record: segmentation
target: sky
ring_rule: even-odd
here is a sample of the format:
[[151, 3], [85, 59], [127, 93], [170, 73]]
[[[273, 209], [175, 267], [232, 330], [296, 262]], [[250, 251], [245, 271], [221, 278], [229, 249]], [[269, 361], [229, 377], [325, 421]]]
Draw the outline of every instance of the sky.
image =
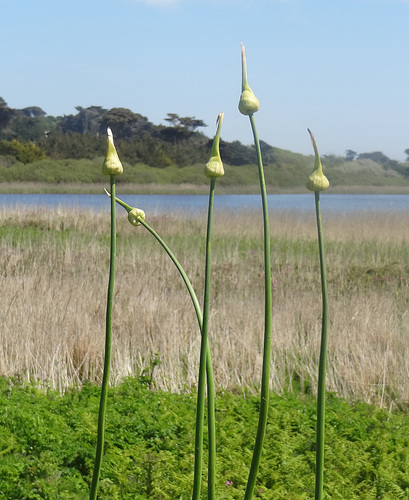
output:
[[209, 126], [201, 130], [211, 138], [215, 132], [217, 114], [225, 112], [221, 139], [251, 144], [252, 136], [248, 118], [239, 113], [237, 106], [241, 90], [240, 41], [245, 45], [247, 57], [248, 82], [262, 105], [255, 116], [259, 138], [271, 145], [303, 154], [313, 154], [307, 127], [314, 132], [321, 155], [344, 155], [347, 149], [359, 153], [381, 151], [391, 158], [402, 161], [407, 157], [403, 150], [409, 148], [409, 0], [22, 0], [0, 0], [0, 17], [2, 40], [0, 55], [0, 94], [12, 109], [39, 105], [48, 115], [61, 116], [76, 113], [75, 106], [125, 107], [143, 115], [156, 124], [164, 123], [168, 113], [197, 117]]

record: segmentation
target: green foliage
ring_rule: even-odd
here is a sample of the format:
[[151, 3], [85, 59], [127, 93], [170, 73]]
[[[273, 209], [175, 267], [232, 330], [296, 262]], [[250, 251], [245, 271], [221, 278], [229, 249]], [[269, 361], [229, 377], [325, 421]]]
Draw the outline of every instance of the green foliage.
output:
[[[87, 499], [92, 470], [99, 396], [99, 387], [86, 384], [80, 391], [73, 390], [61, 396], [52, 391], [2, 378], [0, 384], [0, 498], [55, 499]], [[129, 379], [109, 392], [106, 444], [100, 493], [100, 499], [189, 499], [193, 477], [195, 394], [174, 394], [149, 390], [144, 381]], [[402, 413], [390, 413], [365, 404], [351, 404], [329, 395], [327, 407], [326, 436], [326, 496], [335, 499], [388, 499], [409, 498], [409, 417]], [[256, 499], [312, 499], [314, 489], [315, 425], [315, 403], [313, 399], [289, 394], [281, 397], [272, 394], [265, 446], [256, 491]], [[217, 497], [225, 499], [243, 498], [258, 415], [259, 398], [243, 394], [220, 393], [216, 399], [217, 419]]]
[[106, 153], [107, 143], [106, 136], [95, 136], [89, 133], [81, 134], [77, 132], [68, 132], [64, 134], [51, 134], [47, 137], [44, 137], [38, 141], [38, 145], [46, 152], [47, 156], [53, 159], [92, 159], [98, 156], [104, 157]]
[[13, 157], [20, 162], [24, 164], [31, 163], [37, 160], [41, 160], [46, 158], [45, 152], [40, 148], [31, 142], [23, 144], [17, 140], [10, 141], [0, 141], [0, 155], [9, 156]]
[[[39, 106], [30, 106], [23, 109], [13, 109], [0, 97], [0, 141], [7, 141], [0, 149], [0, 182], [21, 181], [66, 182], [67, 173], [62, 171], [61, 164], [53, 163], [59, 173], [30, 172], [21, 170], [19, 163], [26, 164], [44, 158], [44, 154], [51, 160], [94, 160], [105, 156], [106, 148], [106, 129], [109, 125], [114, 132], [115, 142], [121, 161], [130, 164], [136, 173], [140, 164], [150, 167], [137, 183], [177, 184], [182, 183], [203, 184], [202, 170], [209, 157], [212, 141], [196, 129], [207, 126], [203, 121], [194, 117], [181, 117], [175, 113], [168, 113], [166, 120], [170, 126], [155, 125], [146, 117], [125, 108], [113, 108], [108, 110], [100, 106], [76, 107], [77, 114], [55, 117], [49, 116]], [[389, 158], [381, 152], [363, 153], [347, 150], [345, 157], [330, 155], [323, 158], [324, 173], [329, 179], [332, 186], [409, 186], [409, 164], [398, 162]], [[313, 158], [277, 148], [261, 140], [260, 143], [267, 185], [272, 187], [304, 189], [305, 181], [312, 169]], [[224, 186], [258, 186], [258, 180], [255, 172], [256, 154], [253, 146], [244, 145], [237, 141], [228, 142], [220, 140], [221, 156], [227, 172], [220, 184]], [[14, 171], [6, 173], [1, 167], [13, 167]], [[135, 182], [123, 177], [119, 182]], [[172, 167], [182, 168], [182, 172], [178, 173]], [[95, 182], [95, 180], [77, 180], [81, 182]]]

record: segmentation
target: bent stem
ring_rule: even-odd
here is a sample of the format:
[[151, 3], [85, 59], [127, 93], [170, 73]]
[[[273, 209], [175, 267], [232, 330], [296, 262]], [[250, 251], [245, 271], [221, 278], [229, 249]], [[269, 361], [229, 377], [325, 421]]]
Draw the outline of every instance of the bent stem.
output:
[[[206, 339], [206, 373], [208, 393], [208, 424], [209, 444], [208, 489], [208, 499], [214, 499], [215, 491], [215, 457], [216, 453], [215, 422], [215, 396], [214, 381], [212, 365], [208, 339]], [[200, 330], [203, 337], [203, 315], [195, 292], [187, 275], [179, 262], [165, 242], [144, 220], [140, 219], [140, 223], [154, 236], [164, 249], [175, 265], [183, 279], [190, 295], [195, 310], [199, 325]]]
[[[208, 417], [209, 463], [208, 482], [209, 498], [214, 498], [215, 484], [215, 456], [216, 452], [215, 423], [215, 400], [214, 379], [208, 339], [206, 339], [206, 373], [208, 392]], [[203, 314], [197, 296], [189, 279], [181, 264], [165, 242], [151, 226], [144, 220], [140, 217], [139, 221], [142, 226], [147, 229], [163, 248], [177, 268], [187, 288], [195, 310], [201, 334], [203, 335]], [[114, 200], [129, 212], [131, 208], [130, 206], [118, 198]], [[197, 465], [195, 461], [195, 469], [200, 466], [200, 478], [201, 476], [201, 464]], [[105, 190], [108, 196], [112, 196], [111, 195]], [[213, 208], [213, 199], [211, 205]]]
[[270, 234], [268, 208], [265, 180], [260, 147], [253, 113], [249, 115], [256, 150], [262, 202], [264, 233], [265, 299], [265, 323], [264, 340], [263, 361], [260, 399], [260, 406], [258, 426], [252, 460], [247, 484], [244, 499], [249, 500], [252, 498], [259, 467], [262, 449], [264, 441], [268, 413], [271, 354], [272, 307], [271, 265]]
[[317, 426], [316, 437], [317, 441], [316, 456], [315, 500], [321, 500], [323, 496], [324, 449], [325, 425], [325, 389], [326, 367], [327, 343], [328, 311], [328, 298], [325, 263], [321, 218], [319, 191], [315, 191], [315, 203], [320, 263], [322, 298], [322, 319], [321, 342], [319, 364], [318, 391], [317, 402]]
[[[202, 470], [203, 456], [203, 423], [204, 417], [205, 395], [206, 356], [209, 348], [208, 339], [209, 298], [210, 296], [210, 268], [211, 246], [211, 238], [212, 220], [214, 200], [215, 178], [211, 178], [210, 185], [207, 228], [206, 243], [205, 270], [204, 305], [203, 303], [203, 322], [201, 344], [198, 385], [196, 420], [194, 477], [192, 500], [199, 500], [200, 496]], [[211, 442], [212, 436], [209, 435], [209, 455], [208, 488], [208, 499], [214, 499], [215, 492], [214, 481], [214, 466], [215, 442]], [[208, 396], [214, 397], [212, 392], [208, 386]]]
[[105, 354], [104, 359], [103, 379], [102, 380], [98, 422], [97, 439], [97, 443], [93, 474], [92, 482], [90, 492], [90, 500], [96, 500], [97, 496], [104, 444], [106, 407], [111, 355], [112, 327], [112, 320], [113, 298], [115, 269], [116, 247], [116, 239], [115, 184], [115, 175], [110, 175], [110, 184], [112, 196], [111, 201], [111, 231], [110, 254], [110, 262], [109, 277], [107, 297], [106, 322]]

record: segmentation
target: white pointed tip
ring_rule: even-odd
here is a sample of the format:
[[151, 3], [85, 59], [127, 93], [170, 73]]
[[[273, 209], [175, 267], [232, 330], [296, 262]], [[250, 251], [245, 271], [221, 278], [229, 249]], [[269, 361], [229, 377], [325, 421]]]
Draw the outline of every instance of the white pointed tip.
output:
[[108, 138], [114, 139], [113, 138], [113, 136], [112, 131], [110, 127], [108, 127], [107, 130], [107, 134]]
[[111, 194], [108, 192], [106, 188], [104, 188], [104, 190], [108, 197], [111, 198]]
[[308, 127], [307, 130], [310, 136], [312, 142], [314, 145], [315, 140], [314, 136], [310, 129]]

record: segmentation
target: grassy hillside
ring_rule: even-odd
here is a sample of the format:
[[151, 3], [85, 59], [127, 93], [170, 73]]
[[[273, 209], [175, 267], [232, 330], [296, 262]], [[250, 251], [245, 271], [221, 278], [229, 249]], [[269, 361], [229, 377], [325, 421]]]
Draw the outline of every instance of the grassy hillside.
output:
[[[71, 159], [57, 160], [45, 159], [24, 164], [11, 157], [0, 157], [0, 192], [46, 191], [69, 192], [88, 191], [83, 184], [88, 184], [91, 191], [94, 185], [107, 182], [101, 172], [103, 157], [92, 159]], [[409, 192], [409, 164], [399, 164], [398, 170], [381, 165], [369, 159], [364, 159], [348, 162], [341, 158], [323, 158], [324, 170], [330, 181], [330, 189], [337, 191], [350, 192], [374, 190], [379, 191]], [[198, 192], [209, 183], [203, 174], [203, 163], [182, 167], [173, 165], [163, 168], [157, 168], [140, 163], [132, 164], [124, 163], [124, 174], [118, 178], [118, 184], [133, 185], [130, 189], [147, 192], [176, 192], [179, 185], [191, 186], [190, 190]], [[265, 166], [266, 183], [270, 192], [301, 192], [305, 190], [305, 182], [313, 167], [313, 158], [274, 148], [274, 162]], [[225, 165], [225, 176], [219, 180], [218, 185], [227, 192], [256, 192], [258, 184], [257, 168], [253, 165], [233, 166]]]

